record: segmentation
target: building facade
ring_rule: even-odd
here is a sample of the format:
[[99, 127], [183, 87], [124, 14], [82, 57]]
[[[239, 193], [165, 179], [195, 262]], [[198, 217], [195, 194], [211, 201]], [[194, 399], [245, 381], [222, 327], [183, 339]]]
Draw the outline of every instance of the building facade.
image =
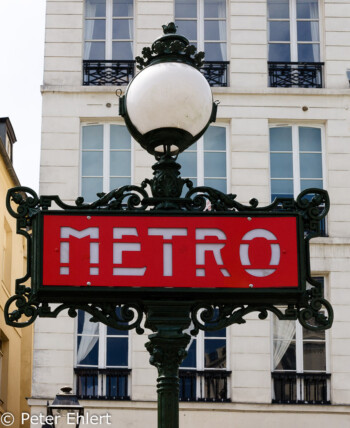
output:
[[[92, 202], [98, 194], [129, 183], [139, 185], [146, 177], [151, 178], [153, 159], [130, 137], [118, 112], [117, 89], [123, 91], [135, 72], [134, 57], [161, 35], [161, 25], [175, 20], [179, 32], [207, 53], [203, 72], [212, 87], [214, 99], [220, 101], [217, 120], [197, 143], [179, 156], [183, 177], [190, 177], [197, 185], [207, 185], [235, 195], [242, 204], [256, 197], [262, 206], [268, 205], [275, 196], [297, 196], [304, 188], [315, 187], [328, 189], [332, 207], [323, 226], [323, 236], [311, 241], [311, 271], [324, 285], [326, 298], [332, 303], [335, 313], [334, 327], [325, 333], [310, 333], [294, 322], [279, 322], [271, 316], [263, 321], [252, 314], [245, 325], [236, 325], [211, 335], [202, 333], [193, 342], [181, 369], [180, 427], [209, 426], [220, 423], [230, 426], [294, 427], [314, 423], [321, 427], [343, 427], [350, 422], [350, 292], [347, 287], [350, 276], [350, 89], [346, 72], [350, 65], [350, 2], [343, 0], [163, 0], [47, 0], [44, 82], [42, 88], [43, 104], [40, 194], [59, 194], [62, 200], [71, 203], [80, 195]], [[134, 332], [125, 333], [90, 323], [82, 312], [75, 320], [63, 314], [57, 320], [39, 319], [35, 324], [33, 382], [30, 403], [32, 414], [45, 413], [46, 402], [65, 384], [72, 386], [87, 410], [100, 415], [110, 412], [114, 425], [135, 427], [156, 426], [156, 371], [148, 362], [149, 356], [144, 346], [148, 336], [139, 336]]]
[[[24, 412], [29, 413], [29, 408], [26, 399], [31, 393], [32, 350], [33, 344], [33, 326], [23, 330], [6, 325], [4, 319], [4, 307], [10, 296], [14, 294], [16, 278], [23, 277], [27, 268], [26, 247], [25, 238], [16, 235], [16, 220], [10, 216], [5, 207], [6, 194], [8, 189], [20, 184], [13, 166], [13, 144], [17, 141], [9, 118], [0, 118], [0, 197], [3, 202], [0, 207], [0, 277], [0, 401], [0, 417], [9, 411], [14, 417], [14, 427], [20, 427], [20, 415]], [[29, 421], [23, 425], [29, 428]]]

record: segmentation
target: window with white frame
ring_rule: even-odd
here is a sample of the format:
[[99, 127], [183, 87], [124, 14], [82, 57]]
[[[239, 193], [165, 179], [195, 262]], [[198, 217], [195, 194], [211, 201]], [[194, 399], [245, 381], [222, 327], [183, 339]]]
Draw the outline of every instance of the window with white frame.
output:
[[85, 17], [84, 38], [85, 42], [84, 51], [84, 60], [133, 60], [133, 13], [133, 0], [85, 0]]
[[202, 137], [196, 143], [189, 147], [186, 151], [179, 155], [178, 160], [181, 165], [181, 173], [182, 177], [189, 178], [193, 181], [194, 186], [205, 186], [212, 187], [224, 193], [227, 193], [227, 173], [228, 169], [227, 164], [227, 132], [228, 128], [225, 126], [210, 126]]
[[227, 57], [227, 40], [226, 17], [227, 12], [226, 0], [175, 0], [175, 22], [178, 27], [178, 32], [188, 38], [191, 43], [196, 45], [199, 51], [205, 51], [205, 61], [226, 61]]
[[122, 399], [129, 399], [129, 375], [130, 371], [129, 364], [129, 336], [127, 330], [117, 330], [100, 323], [95, 323], [90, 321], [91, 315], [80, 310], [78, 313], [77, 332], [76, 353], [76, 387], [77, 395], [81, 398], [104, 398], [113, 400]]
[[131, 137], [125, 125], [112, 124], [82, 125], [81, 162], [81, 194], [87, 202], [95, 201], [97, 193], [106, 192], [125, 185], [131, 184], [131, 166], [132, 146]]
[[[325, 331], [313, 331], [303, 328], [299, 322], [291, 320], [281, 321], [274, 315], [272, 317], [273, 332], [272, 345], [272, 373], [273, 393], [272, 402], [290, 404], [296, 403], [319, 404], [326, 404], [330, 402], [330, 378], [327, 355], [327, 335]], [[323, 277], [314, 278], [323, 284], [324, 280]], [[313, 323], [310, 319], [309, 323]]]
[[319, 19], [319, 9], [318, 0], [268, 0], [268, 28], [269, 50], [269, 61], [290, 62], [320, 62], [320, 42]]
[[308, 188], [323, 188], [323, 158], [322, 154], [323, 138], [323, 131], [322, 127], [299, 125], [278, 125], [270, 127], [270, 162], [271, 184], [271, 194], [272, 200], [276, 197], [280, 196], [287, 197], [295, 197], [302, 191]]
[[[323, 173], [324, 167], [323, 148], [323, 128], [320, 126], [310, 126], [294, 124], [290, 125], [278, 125], [270, 127], [270, 170], [271, 198], [272, 202], [276, 197], [297, 197], [299, 193], [308, 188], [324, 188], [324, 182]], [[326, 222], [322, 219], [321, 228], [321, 234], [326, 237]]]
[[179, 374], [180, 378], [180, 401], [229, 401], [229, 397], [228, 378], [230, 373], [227, 366], [227, 329], [225, 328], [220, 330], [212, 332], [206, 332], [200, 331], [198, 335], [192, 339], [187, 356], [181, 365]]

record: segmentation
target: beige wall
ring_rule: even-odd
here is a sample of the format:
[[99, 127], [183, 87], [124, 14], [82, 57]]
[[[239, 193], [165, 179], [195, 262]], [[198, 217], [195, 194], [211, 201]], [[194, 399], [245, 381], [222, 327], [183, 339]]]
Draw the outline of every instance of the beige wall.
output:
[[[31, 395], [32, 346], [32, 340], [33, 330], [32, 326], [22, 329], [13, 328], [5, 324], [4, 317], [4, 307], [6, 302], [11, 295], [15, 294], [15, 279], [23, 276], [25, 269], [24, 249], [25, 243], [23, 237], [16, 235], [16, 220], [9, 215], [5, 207], [5, 200], [7, 189], [15, 185], [10, 178], [2, 157], [0, 155], [0, 199], [2, 202], [0, 205], [0, 334], [5, 350], [3, 359], [2, 380], [0, 399], [5, 402], [0, 406], [0, 415], [5, 412], [11, 412], [15, 418], [14, 428], [19, 427], [20, 416], [21, 412], [28, 412], [29, 408], [25, 398]], [[4, 250], [5, 235], [7, 231], [7, 238], [11, 239], [11, 244], [6, 242], [7, 249], [11, 248], [11, 255], [5, 255]], [[9, 268], [9, 263], [11, 267], [9, 276], [4, 274]]]

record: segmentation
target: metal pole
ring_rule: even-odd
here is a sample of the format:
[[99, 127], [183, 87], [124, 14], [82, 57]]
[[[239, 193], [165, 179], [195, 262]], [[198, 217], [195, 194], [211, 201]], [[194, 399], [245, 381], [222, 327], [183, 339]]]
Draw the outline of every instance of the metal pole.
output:
[[158, 428], [179, 428], [179, 366], [187, 354], [186, 348], [190, 341], [190, 336], [182, 331], [190, 326], [190, 309], [189, 304], [178, 303], [174, 302], [167, 302], [164, 304], [155, 303], [148, 307], [146, 322], [145, 326], [157, 332], [148, 336], [150, 340], [145, 345], [151, 356], [149, 362], [158, 369], [157, 387], [158, 401]]

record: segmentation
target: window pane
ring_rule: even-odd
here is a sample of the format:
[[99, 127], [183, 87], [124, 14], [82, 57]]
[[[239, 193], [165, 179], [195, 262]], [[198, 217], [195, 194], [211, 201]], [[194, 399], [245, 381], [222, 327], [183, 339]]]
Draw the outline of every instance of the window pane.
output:
[[291, 153], [270, 153], [271, 173], [271, 178], [293, 178], [293, 161]]
[[275, 343], [274, 341], [275, 347], [279, 342], [275, 340], [278, 339], [282, 340], [287, 338], [291, 340], [296, 338], [295, 337], [296, 325], [296, 321], [294, 320], [285, 320], [281, 321], [276, 317], [278, 316], [274, 316], [273, 319], [273, 337], [275, 341]]
[[193, 20], [176, 20], [176, 24], [178, 27], [178, 31], [177, 29], [178, 34], [180, 34], [184, 36], [189, 40], [197, 40], [197, 21]]
[[208, 61], [225, 61], [227, 56], [226, 51], [226, 43], [205, 43], [204, 46], [205, 55], [205, 59]]
[[105, 59], [105, 43], [103, 42], [87, 42], [85, 43], [84, 52], [84, 58], [87, 59], [97, 60], [101, 60]]
[[112, 47], [112, 59], [127, 60], [133, 60], [132, 46], [132, 42], [113, 42]]
[[221, 153], [211, 152], [204, 152], [204, 173], [205, 177], [226, 177], [226, 153], [220, 152]]
[[[277, 370], [296, 370], [296, 360], [295, 343], [293, 340], [292, 342], [288, 344], [290, 345], [286, 344], [287, 348], [279, 362], [274, 369]], [[275, 348], [276, 344], [274, 344]], [[283, 352], [283, 347], [282, 350]]]
[[132, 17], [133, 15], [133, 0], [113, 0], [113, 17]]
[[95, 125], [93, 126], [84, 126], [82, 129], [82, 148], [85, 149], [102, 149], [103, 147], [103, 126], [101, 125]]
[[128, 338], [123, 338], [107, 337], [107, 366], [128, 366]]
[[323, 342], [318, 343], [316, 342], [304, 342], [304, 370], [309, 370], [326, 371], [326, 362], [325, 343]]
[[[126, 185], [130, 185], [131, 183], [131, 178], [129, 177], [120, 177], [122, 178], [116, 177], [111, 177], [110, 180], [110, 190], [116, 189], [122, 187]], [[125, 201], [126, 203], [126, 200]]]
[[97, 376], [79, 376], [78, 379], [78, 394], [80, 395], [93, 396], [97, 396], [97, 389], [98, 387]]
[[319, 44], [298, 44], [298, 61], [301, 62], [319, 62], [320, 60], [320, 48]]
[[131, 19], [114, 19], [113, 22], [113, 33], [112, 35], [113, 39], [132, 39], [133, 27], [133, 20]]
[[103, 174], [103, 152], [101, 151], [83, 151], [82, 156], [82, 175], [85, 176], [102, 176]]
[[290, 56], [290, 44], [284, 44], [270, 43], [268, 48], [269, 50], [269, 61], [289, 62], [291, 57]]
[[290, 41], [290, 25], [289, 21], [271, 21], [268, 23], [269, 29], [269, 41]]
[[273, 151], [292, 151], [292, 128], [290, 127], [277, 127], [275, 128], [270, 128], [270, 150]]
[[297, 26], [298, 41], [313, 41], [311, 42], [319, 41], [319, 26], [318, 22], [310, 21], [298, 21]]
[[302, 191], [309, 188], [318, 188], [322, 189], [323, 187], [323, 181], [321, 180], [308, 180], [302, 179], [300, 185], [300, 190]]
[[297, 0], [297, 18], [300, 19], [317, 19], [318, 17], [318, 0]]
[[[94, 323], [90, 322], [91, 315], [81, 310], [78, 310], [78, 326], [77, 333], [79, 334], [83, 333], [85, 334], [89, 334], [98, 335], [99, 333], [99, 323]], [[84, 323], [85, 320], [87, 320], [85, 324], [84, 326]], [[85, 330], [84, 332], [84, 328], [85, 326]]]
[[[107, 326], [107, 335], [123, 335], [127, 336], [128, 334], [128, 330], [121, 330], [113, 328], [109, 326]], [[124, 318], [121, 315], [121, 308], [119, 307], [117, 307], [115, 312], [116, 312], [117, 317], [121, 320]], [[120, 321], [120, 324], [127, 325], [129, 323]]]
[[86, 0], [86, 4], [85, 15], [87, 17], [105, 17], [106, 15], [106, 0]]
[[305, 127], [299, 127], [299, 143], [300, 151], [321, 151], [321, 129], [319, 128]]
[[110, 130], [110, 148], [113, 149], [131, 149], [131, 137], [129, 132], [126, 127], [127, 126], [121, 125], [111, 125]]
[[85, 23], [85, 40], [101, 40], [105, 39], [106, 31], [106, 23], [105, 19], [100, 19], [98, 20], [87, 20]]
[[204, 150], [226, 150], [226, 127], [212, 126], [208, 128], [203, 137], [204, 143]]
[[226, 0], [204, 0], [204, 17], [207, 18], [225, 18], [226, 16]]
[[322, 178], [322, 155], [319, 153], [300, 153], [300, 178]]
[[195, 152], [184, 152], [179, 156], [178, 161], [181, 165], [181, 173], [182, 177], [186, 178], [187, 177], [196, 177], [197, 175], [197, 153]]
[[277, 18], [281, 18], [288, 19], [289, 17], [289, 0], [268, 0], [268, 18], [276, 19]]
[[228, 192], [227, 191], [227, 183], [226, 179], [211, 179], [205, 178], [204, 181], [204, 185], [210, 187], [212, 187], [224, 193]]
[[[315, 331], [304, 328], [303, 329], [303, 339], [305, 340], [310, 339], [308, 340], [313, 340], [324, 341], [325, 339], [325, 331]], [[315, 323], [310, 320], [308, 320], [308, 324], [312, 324], [315, 325]]]
[[131, 174], [131, 152], [129, 151], [111, 151], [110, 154], [110, 175], [113, 176], [130, 176]]
[[272, 195], [274, 195], [273, 199], [278, 196], [289, 197], [293, 197], [294, 192], [293, 185], [293, 180], [271, 180], [271, 191]]
[[196, 368], [196, 339], [194, 339], [191, 344], [190, 349], [189, 347], [188, 353], [186, 357], [181, 364], [181, 367], [192, 368]]
[[[180, 18], [196, 18], [197, 16], [197, 0], [175, 0], [175, 17]], [[183, 33], [178, 32], [181, 34]]]
[[82, 195], [84, 198], [86, 203], [87, 202], [91, 202], [96, 200], [97, 198], [96, 194], [102, 192], [103, 190], [103, 179], [101, 178], [82, 178]]
[[205, 368], [226, 368], [226, 340], [220, 339], [205, 339], [204, 352], [205, 352], [204, 359]]
[[226, 22], [224, 21], [205, 21], [204, 24], [204, 36], [205, 40], [221, 40], [225, 41], [226, 39]]
[[226, 337], [226, 328], [224, 328], [217, 331], [205, 331], [204, 333], [205, 337]]
[[[78, 343], [77, 360], [77, 364], [79, 365], [98, 366], [98, 349], [99, 339], [95, 337], [87, 336], [77, 336]], [[91, 348], [92, 343], [93, 347]]]

